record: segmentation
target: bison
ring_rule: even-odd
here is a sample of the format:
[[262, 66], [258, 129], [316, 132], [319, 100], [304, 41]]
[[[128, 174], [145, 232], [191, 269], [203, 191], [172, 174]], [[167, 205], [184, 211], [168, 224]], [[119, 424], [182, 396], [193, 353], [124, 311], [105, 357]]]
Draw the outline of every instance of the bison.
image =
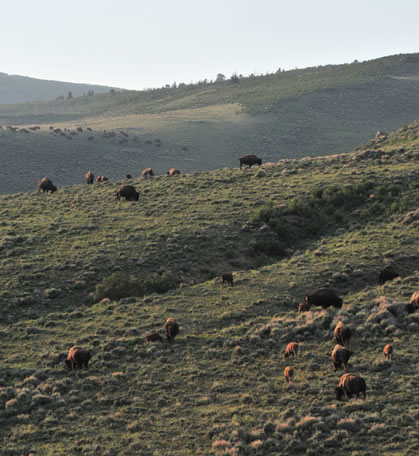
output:
[[296, 357], [297, 357], [299, 345], [295, 342], [290, 342], [286, 347], [284, 357], [287, 358], [292, 355]]
[[287, 366], [286, 368], [285, 366], [284, 372], [285, 382], [287, 383], [291, 383], [291, 379], [292, 380], [294, 375], [294, 371], [293, 367], [289, 366]]
[[299, 313], [307, 311], [309, 311], [311, 306], [308, 302], [304, 302], [304, 301], [299, 304], [298, 311]]
[[332, 289], [325, 288], [321, 288], [308, 295], [304, 296], [304, 302], [309, 305], [320, 306], [325, 309], [331, 306], [338, 308], [342, 308], [343, 300], [337, 296], [336, 292]]
[[351, 330], [341, 321], [339, 321], [336, 326], [334, 331], [334, 335], [337, 343], [342, 345], [346, 345], [350, 341], [351, 335]]
[[167, 339], [170, 343], [174, 342], [176, 336], [179, 332], [179, 326], [177, 322], [173, 318], [169, 317], [166, 322], [164, 326], [164, 328], [166, 335]]
[[390, 360], [392, 359], [393, 351], [393, 346], [390, 344], [386, 344], [383, 351], [384, 359]]
[[341, 345], [337, 344], [334, 348], [331, 355], [332, 362], [335, 373], [337, 371], [336, 370], [342, 366], [343, 363], [344, 371], [346, 372], [349, 359], [351, 357], [352, 353], [352, 352]]
[[408, 305], [407, 304], [407, 309], [408, 313], [413, 313], [418, 310], [419, 310], [419, 291], [415, 291], [412, 296]]
[[155, 175], [154, 174], [152, 168], [145, 168], [141, 173], [141, 177], [146, 178], [150, 178]]
[[104, 182], [110, 180], [107, 177], [103, 176], [98, 176], [96, 180], [96, 183], [99, 183]]
[[117, 190], [116, 194], [116, 198], [118, 201], [122, 197], [123, 197], [128, 201], [133, 201], [131, 200], [138, 201], [139, 199], [139, 192], [137, 192], [134, 186], [129, 185], [121, 187]]
[[167, 173], [168, 176], [180, 175], [180, 171], [175, 168], [171, 168]]
[[132, 179], [132, 175], [128, 174], [125, 176], [125, 179], [129, 179], [127, 180]]
[[163, 340], [159, 333], [155, 332], [154, 332], [150, 334], [145, 336], [144, 339], [145, 343], [153, 342], [157, 342], [158, 341], [163, 342]]
[[42, 189], [43, 193], [50, 191], [48, 192], [54, 193], [57, 189], [58, 188], [54, 185], [53, 184], [51, 180], [45, 177], [43, 177], [37, 184], [39, 193]]
[[391, 265], [387, 265], [379, 272], [379, 276], [378, 280], [380, 285], [382, 285], [386, 282], [392, 280], [397, 277], [399, 277], [399, 275], [394, 269]]
[[72, 346], [69, 350], [68, 355], [65, 361], [67, 368], [71, 370], [76, 370], [76, 368], [81, 369], [84, 367], [88, 370], [88, 363], [91, 358], [91, 353], [88, 351], [76, 346]]
[[354, 395], [358, 396], [362, 393], [365, 401], [366, 397], [366, 384], [365, 380], [356, 374], [346, 373], [340, 379], [339, 386], [335, 388], [336, 396], [337, 400], [342, 400], [343, 395], [349, 400]]
[[233, 286], [233, 274], [231, 273], [223, 273], [221, 276], [222, 284], [223, 286], [226, 281], [231, 286]]
[[94, 182], [94, 177], [93, 173], [89, 170], [85, 175], [86, 183], [89, 184], [93, 184]]
[[250, 155], [245, 155], [240, 158], [239, 157], [240, 169], [242, 169], [242, 165], [248, 165], [249, 169], [252, 165], [256, 165], [260, 166], [262, 164], [262, 160], [255, 155]]

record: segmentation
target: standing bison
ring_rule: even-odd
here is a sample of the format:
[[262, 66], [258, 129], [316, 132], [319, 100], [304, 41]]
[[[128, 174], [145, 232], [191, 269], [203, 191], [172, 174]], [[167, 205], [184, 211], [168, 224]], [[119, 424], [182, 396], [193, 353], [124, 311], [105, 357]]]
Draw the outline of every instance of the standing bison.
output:
[[42, 190], [43, 193], [48, 192], [54, 193], [57, 189], [58, 188], [54, 185], [53, 184], [51, 180], [45, 177], [43, 177], [37, 184], [39, 193]]
[[85, 175], [86, 183], [89, 184], [93, 184], [94, 182], [94, 177], [93, 173], [89, 170]]
[[242, 169], [242, 165], [248, 165], [249, 169], [252, 165], [256, 165], [260, 166], [262, 164], [262, 160], [255, 155], [249, 154], [250, 155], [245, 155], [240, 158], [239, 159], [240, 169]]
[[141, 177], [145, 178], [147, 179], [152, 177], [153, 175], [154, 177], [154, 173], [152, 169], [153, 168], [145, 168], [141, 173]]
[[295, 342], [290, 342], [286, 347], [285, 354], [284, 352], [284, 357], [287, 358], [292, 355], [293, 356], [297, 357], [299, 345]]
[[408, 313], [413, 313], [419, 310], [419, 291], [417, 291], [413, 293], [413, 294], [408, 305], [407, 304], [407, 309]]
[[225, 282], [227, 283], [231, 286], [233, 286], [233, 274], [231, 273], [223, 273], [221, 276], [222, 284], [223, 286]]
[[331, 306], [338, 308], [342, 308], [343, 300], [337, 296], [336, 292], [332, 289], [325, 288], [321, 288], [308, 295], [304, 296], [304, 302], [309, 305], [320, 306], [325, 309]]
[[335, 371], [343, 365], [344, 369], [345, 373], [346, 372], [349, 359], [351, 357], [352, 353], [351, 351], [345, 348], [341, 345], [337, 344], [334, 348], [331, 355], [332, 362], [334, 370]]
[[365, 380], [356, 374], [346, 373], [340, 378], [339, 386], [335, 388], [336, 396], [337, 400], [342, 400], [344, 395], [348, 401], [354, 395], [358, 396], [362, 393], [365, 401], [366, 395], [366, 384]]
[[180, 175], [180, 171], [175, 168], [171, 168], [167, 173], [167, 175], [172, 176], [176, 175]]
[[386, 344], [383, 351], [384, 359], [390, 360], [392, 359], [393, 351], [393, 346], [390, 344]]
[[139, 199], [139, 192], [137, 192], [134, 186], [129, 185], [121, 187], [117, 190], [116, 194], [116, 198], [118, 201], [122, 197], [123, 197], [128, 201], [138, 201]]
[[284, 370], [284, 374], [285, 382], [287, 383], [291, 383], [292, 380], [294, 375], [294, 371], [293, 367], [289, 366], [286, 366]]
[[73, 370], [85, 368], [88, 369], [88, 363], [91, 358], [91, 353], [88, 351], [76, 346], [72, 346], [69, 350], [68, 355], [65, 361], [65, 363], [68, 369]]
[[351, 335], [351, 330], [341, 321], [339, 321], [336, 326], [334, 331], [334, 335], [337, 343], [342, 345], [346, 345], [350, 341]]
[[177, 322], [173, 318], [169, 317], [164, 326], [164, 328], [166, 335], [167, 339], [170, 343], [174, 342], [176, 336], [179, 332], [179, 326]]
[[379, 272], [379, 276], [378, 280], [380, 285], [383, 285], [385, 282], [393, 280], [395, 278], [399, 277], [399, 275], [394, 269], [391, 265], [387, 265]]

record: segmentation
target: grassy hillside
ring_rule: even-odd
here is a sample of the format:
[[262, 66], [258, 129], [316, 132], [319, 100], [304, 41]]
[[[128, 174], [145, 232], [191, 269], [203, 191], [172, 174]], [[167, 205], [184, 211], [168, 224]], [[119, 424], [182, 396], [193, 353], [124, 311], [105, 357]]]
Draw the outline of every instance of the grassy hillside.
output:
[[[61, 186], [80, 182], [87, 169], [117, 179], [128, 173], [138, 175], [142, 168], [152, 166], [160, 175], [173, 165], [184, 171], [203, 171], [237, 165], [237, 158], [246, 153], [256, 153], [266, 162], [287, 158], [298, 158], [347, 152], [374, 135], [377, 130], [392, 131], [419, 118], [419, 54], [386, 57], [366, 62], [289, 71], [270, 75], [242, 78], [236, 84], [231, 81], [185, 85], [179, 87], [137, 92], [108, 93], [68, 100], [0, 106], [0, 124], [4, 126], [0, 133], [0, 156], [6, 164], [5, 177], [0, 183], [0, 192], [17, 192], [31, 189], [40, 177], [47, 175]], [[54, 137], [49, 134], [50, 125], [74, 130], [79, 126], [92, 128], [95, 141], [87, 141], [87, 135], [74, 136], [72, 142], [61, 136]], [[8, 125], [26, 127], [40, 124], [42, 131], [26, 134], [5, 130]], [[101, 138], [104, 129], [118, 133], [122, 130], [129, 132], [129, 137], [111, 141]], [[161, 139], [161, 149], [147, 147], [147, 141]]]
[[23, 103], [44, 100], [54, 100], [58, 97], [62, 97], [66, 98], [71, 91], [73, 97], [78, 97], [86, 95], [90, 92], [98, 93], [109, 92], [111, 87], [89, 84], [84, 84], [45, 80], [23, 76], [13, 75], [9, 75], [5, 73], [0, 73], [0, 104], [8, 104]]
[[[133, 182], [141, 194], [139, 203], [115, 201], [115, 189], [122, 181], [93, 186], [73, 185], [48, 195], [31, 192], [0, 196], [1, 228], [0, 292], [2, 349], [0, 353], [0, 454], [202, 455], [327, 454], [411, 454], [419, 452], [418, 411], [415, 395], [418, 384], [418, 314], [406, 314], [405, 305], [418, 286], [419, 130], [418, 121], [381, 142], [369, 144], [350, 154], [292, 160], [248, 170], [229, 169]], [[338, 403], [333, 392], [342, 372], [331, 369], [330, 354], [334, 346], [333, 329], [339, 318], [354, 330], [350, 370], [363, 376], [367, 383], [367, 399]], [[345, 301], [342, 310], [316, 309], [298, 316], [297, 305], [305, 294], [323, 285], [332, 286]], [[90, 349], [94, 354], [88, 371], [66, 372], [61, 359], [73, 343]], [[168, 316], [176, 318], [182, 329], [174, 344], [143, 344], [143, 335], [160, 330]], [[401, 277], [380, 287], [377, 282], [377, 271], [386, 263], [394, 264]], [[298, 359], [283, 359], [285, 344], [293, 341], [301, 344]], [[233, 270], [235, 287], [220, 287], [219, 273]], [[283, 383], [284, 366], [295, 366], [295, 381], [290, 386]], [[394, 361], [382, 360], [382, 348], [389, 342], [395, 346]], [[103, 295], [94, 291], [128, 297], [99, 300]]]

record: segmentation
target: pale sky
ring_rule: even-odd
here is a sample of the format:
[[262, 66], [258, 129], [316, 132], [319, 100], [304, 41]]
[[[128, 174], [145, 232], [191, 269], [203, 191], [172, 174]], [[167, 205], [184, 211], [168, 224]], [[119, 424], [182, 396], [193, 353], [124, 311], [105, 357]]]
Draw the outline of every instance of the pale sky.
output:
[[99, 84], [131, 89], [140, 89], [168, 84], [213, 79], [218, 72], [230, 76], [235, 72], [242, 74], [274, 72], [279, 68], [289, 69], [328, 64], [349, 63], [356, 59], [362, 61], [395, 54], [419, 52], [419, 0], [177, 0], [23, 0], [0, 0], [0, 72], [60, 81]]

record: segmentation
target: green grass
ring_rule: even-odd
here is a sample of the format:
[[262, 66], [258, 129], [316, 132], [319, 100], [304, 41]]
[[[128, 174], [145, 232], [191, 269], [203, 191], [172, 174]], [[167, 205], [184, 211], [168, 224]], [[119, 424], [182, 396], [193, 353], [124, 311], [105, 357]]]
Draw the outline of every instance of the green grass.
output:
[[[406, 315], [405, 306], [418, 285], [418, 223], [405, 215], [418, 209], [418, 138], [417, 123], [389, 137], [383, 144], [344, 155], [322, 158], [282, 161], [275, 165], [241, 171], [233, 169], [132, 181], [140, 192], [140, 202], [117, 202], [114, 191], [121, 182], [65, 187], [50, 195], [31, 192], [0, 196], [1, 230], [0, 291], [2, 348], [0, 355], [0, 454], [100, 455], [319, 454], [415, 454], [418, 450], [418, 409], [414, 397], [418, 382], [418, 314]], [[330, 354], [334, 346], [333, 329], [338, 319], [343, 319], [352, 330], [350, 370], [361, 374], [367, 381], [367, 400], [337, 403], [333, 392], [343, 372], [331, 370]], [[321, 215], [324, 226], [289, 238], [280, 253], [259, 247], [281, 241], [280, 235], [259, 219], [274, 207], [281, 211], [304, 207], [309, 203], [311, 210], [334, 209]], [[112, 291], [119, 278], [133, 277], [141, 284], [164, 277], [179, 277], [181, 287], [162, 293], [95, 302], [92, 294], [111, 277]], [[342, 310], [316, 310], [298, 316], [297, 306], [305, 294], [323, 285], [332, 286], [345, 301]], [[61, 359], [73, 343], [93, 351], [89, 371], [66, 372]], [[170, 315], [180, 323], [180, 332], [174, 344], [143, 344], [143, 336], [155, 330], [163, 334], [163, 324]], [[378, 286], [378, 270], [389, 262], [401, 273], [397, 280]], [[283, 351], [290, 340], [301, 344], [298, 359], [284, 359]], [[222, 287], [218, 276], [225, 271], [234, 271], [235, 287]], [[295, 382], [288, 387], [282, 379], [285, 365], [295, 366]], [[382, 359], [382, 347], [390, 342], [394, 347], [394, 361], [387, 362]], [[374, 198], [365, 197], [372, 189], [384, 210], [373, 211]], [[342, 203], [342, 219], [332, 216]], [[304, 210], [298, 216], [314, 215]]]

